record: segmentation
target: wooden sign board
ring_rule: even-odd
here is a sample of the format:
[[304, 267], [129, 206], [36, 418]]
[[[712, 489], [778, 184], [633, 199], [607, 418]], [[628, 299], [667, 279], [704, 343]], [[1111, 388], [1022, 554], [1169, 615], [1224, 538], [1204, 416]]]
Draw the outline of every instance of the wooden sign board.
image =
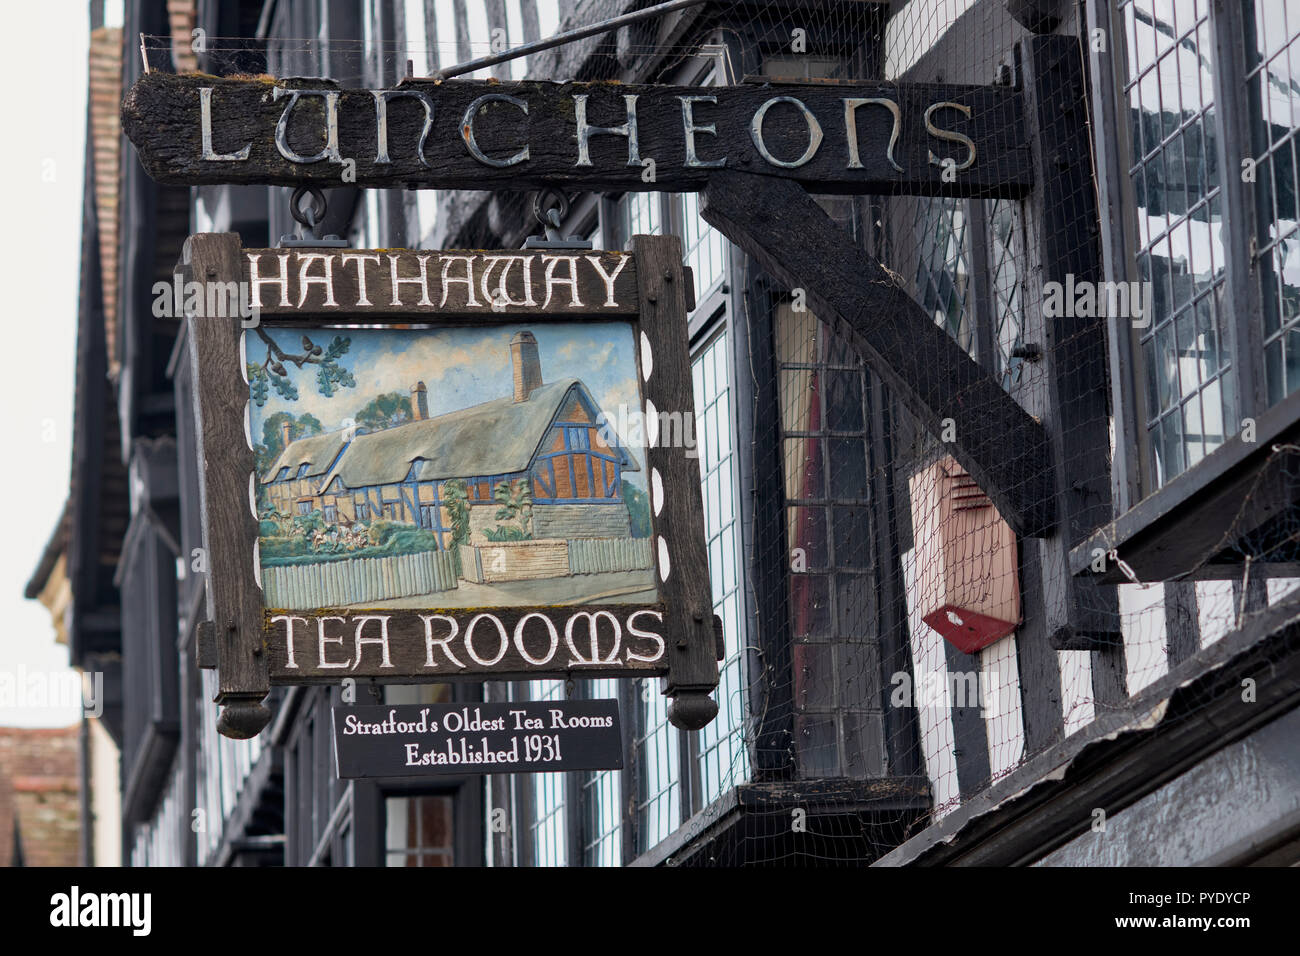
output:
[[534, 321], [562, 321], [580, 317], [626, 317], [638, 315], [637, 271], [633, 257], [622, 253], [571, 251], [516, 251], [480, 252], [287, 248], [243, 251], [243, 286], [236, 290], [248, 305], [243, 312], [268, 318], [292, 318], [304, 324], [336, 324], [338, 314], [369, 321], [388, 316], [408, 322], [419, 317], [493, 321], [504, 315], [525, 315]]
[[708, 576], [686, 324], [688, 283], [677, 238], [636, 237], [632, 251], [444, 252], [330, 249], [241, 249], [236, 235], [191, 236], [181, 285], [195, 374], [211, 624], [202, 633], [201, 660], [221, 673], [221, 699], [255, 725], [258, 702], [272, 684], [336, 683], [347, 677], [399, 683], [494, 678], [662, 676], [682, 727], [712, 719], [719, 647]]
[[286, 80], [149, 73], [137, 80], [121, 107], [123, 126], [148, 173], [159, 182], [181, 184], [254, 184], [456, 189], [572, 189], [604, 191], [695, 191], [705, 188], [711, 174], [722, 168], [793, 180], [821, 193], [1023, 196], [1031, 184], [1031, 158], [1023, 122], [1022, 93], [1009, 87], [931, 84], [757, 84], [727, 87], [686, 87], [577, 83], [407, 80], [388, 90], [342, 89], [329, 80]]
[[342, 706], [333, 708], [336, 772], [341, 779], [387, 777], [619, 769], [623, 767], [621, 731], [617, 700], [566, 700], [550, 702], [531, 702], [381, 706]]

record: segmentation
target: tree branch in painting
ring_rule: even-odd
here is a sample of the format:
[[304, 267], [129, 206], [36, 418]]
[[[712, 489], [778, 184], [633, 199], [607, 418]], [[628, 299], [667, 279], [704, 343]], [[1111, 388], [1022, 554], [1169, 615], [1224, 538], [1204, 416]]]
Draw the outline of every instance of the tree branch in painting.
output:
[[303, 351], [299, 353], [286, 352], [260, 325], [255, 331], [267, 348], [266, 359], [260, 363], [249, 362], [247, 368], [251, 396], [257, 407], [264, 407], [271, 387], [286, 401], [295, 401], [300, 393], [286, 366], [293, 365], [299, 370], [310, 365], [317, 367], [316, 379], [318, 392], [325, 397], [332, 397], [339, 387], [355, 387], [355, 381], [351, 372], [337, 361], [349, 351], [351, 339], [337, 335], [326, 348], [317, 344], [304, 334], [301, 341]]

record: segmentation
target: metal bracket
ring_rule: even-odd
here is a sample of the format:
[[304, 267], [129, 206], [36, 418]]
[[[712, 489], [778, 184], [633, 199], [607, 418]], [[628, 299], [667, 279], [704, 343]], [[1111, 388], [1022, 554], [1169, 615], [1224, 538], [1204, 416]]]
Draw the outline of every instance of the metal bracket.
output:
[[725, 43], [703, 44], [699, 50], [699, 57], [704, 58], [712, 58], [718, 61], [716, 69], [721, 75], [723, 83], [718, 85], [736, 85], [736, 76], [730, 53], [730, 49]]
[[560, 231], [564, 217], [568, 214], [570, 206], [568, 199], [559, 191], [547, 189], [535, 193], [533, 199], [533, 213], [538, 222], [544, 227], [544, 235], [527, 237], [522, 248], [532, 250], [593, 250], [593, 243], [580, 236], [574, 235], [564, 238]]
[[[327, 206], [324, 194], [319, 188], [313, 185], [297, 187], [292, 195], [289, 206], [291, 215], [299, 224], [297, 236], [282, 236], [277, 244], [279, 248], [303, 247], [328, 248], [349, 248], [350, 242], [335, 235], [329, 235], [322, 238], [316, 236], [316, 227], [324, 218]], [[304, 210], [303, 202], [309, 196], [312, 205]]]
[[216, 669], [219, 665], [219, 650], [215, 622], [208, 620], [198, 622], [196, 630], [196, 664], [201, 669]]

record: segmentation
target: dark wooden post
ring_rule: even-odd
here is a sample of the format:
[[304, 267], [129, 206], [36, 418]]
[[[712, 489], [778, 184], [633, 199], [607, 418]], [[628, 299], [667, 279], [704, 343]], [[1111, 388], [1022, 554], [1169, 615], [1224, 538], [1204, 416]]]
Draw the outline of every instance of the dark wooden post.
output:
[[[251, 497], [254, 455], [243, 429], [250, 394], [241, 364], [241, 318], [187, 316], [195, 392], [195, 431], [199, 437], [202, 538], [207, 560], [206, 591], [209, 620], [199, 625], [200, 666], [216, 664], [220, 675], [216, 702], [223, 707], [217, 729], [226, 736], [242, 740], [257, 735], [270, 721], [271, 711], [262, 703], [270, 688], [262, 635], [263, 601], [254, 566], [257, 529]], [[210, 283], [238, 283], [242, 277], [239, 235], [226, 233], [192, 235], [185, 243], [182, 261], [191, 280], [206, 286]], [[248, 501], [247, 507], [229, 508], [228, 503]], [[237, 299], [231, 311], [239, 312]]]
[[[716, 638], [705, 538], [698, 447], [674, 447], [675, 439], [694, 434], [692, 375], [687, 335], [687, 281], [683, 266], [681, 242], [677, 237], [634, 236], [631, 245], [637, 260], [640, 308], [638, 370], [646, 403], [647, 439], [658, 433], [655, 441], [646, 441], [655, 539], [653, 544], [664, 611], [668, 669], [663, 691], [673, 698], [667, 711], [671, 723], [684, 730], [698, 730], [712, 720], [719, 708], [710, 695], [718, 685], [719, 642]], [[657, 427], [651, 418], [662, 413], [683, 425], [679, 430]]]
[[[1046, 316], [1043, 287], [1050, 281], [1069, 287], [1102, 281], [1097, 207], [1086, 113], [1087, 79], [1077, 36], [1033, 36], [1020, 43], [1020, 59], [1024, 72], [1026, 115], [1037, 187], [1029, 206], [1029, 248], [1036, 249], [1038, 262], [1025, 291], [1030, 321], [1039, 325], [1044, 383], [1034, 413], [1040, 416], [1051, 435], [1059, 520], [1056, 530], [1038, 542], [1043, 608], [1050, 648], [1093, 652], [1093, 688], [1098, 700], [1113, 700], [1123, 689], [1117, 597], [1114, 587], [1071, 576], [1068, 551], [1111, 518], [1112, 513], [1106, 327], [1106, 316], [1072, 316], [1073, 308], [1061, 308], [1062, 316]], [[1052, 651], [1040, 643], [1031, 649], [1022, 644], [1032, 670], [1040, 679], [1039, 691], [1026, 694], [1026, 746], [1033, 752], [1062, 736], [1059, 675]]]
[[965, 654], [946, 639], [943, 643], [947, 673], [952, 696], [950, 711], [953, 733], [953, 752], [960, 796], [967, 801], [988, 786], [992, 778], [992, 766], [986, 722], [977, 690], [975, 700], [971, 700], [970, 685], [965, 679], [965, 675], [982, 675], [980, 652]]
[[896, 487], [895, 451], [899, 443], [896, 429], [899, 416], [895, 399], [875, 375], [870, 380], [870, 435], [872, 460], [877, 463], [872, 472], [870, 490], [873, 507], [873, 532], [876, 537], [875, 577], [877, 590], [881, 701], [888, 775], [905, 776], [925, 774], [917, 708], [892, 706], [893, 674], [906, 673], [914, 688], [916, 677], [912, 661], [904, 571], [900, 550], [899, 524], [904, 520]]
[[753, 726], [750, 754], [754, 782], [795, 778], [793, 669], [788, 569], [790, 561], [781, 461], [771, 451], [781, 448], [779, 382], [773, 326], [775, 306], [780, 296], [771, 279], [749, 263], [746, 257], [733, 246], [734, 272], [745, 277], [743, 288], [744, 311], [734, 326], [736, 382], [735, 410], [739, 434], [753, 437], [747, 448], [743, 442], [738, 459], [743, 503], [743, 540], [750, 542], [746, 565], [752, 589], [746, 657], [747, 683]]

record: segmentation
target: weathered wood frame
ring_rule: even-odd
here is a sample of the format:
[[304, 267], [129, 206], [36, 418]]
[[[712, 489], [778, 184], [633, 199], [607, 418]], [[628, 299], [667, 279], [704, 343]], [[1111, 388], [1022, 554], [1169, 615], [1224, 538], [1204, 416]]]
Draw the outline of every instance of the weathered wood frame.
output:
[[[283, 612], [265, 608], [254, 559], [259, 527], [253, 511], [254, 454], [246, 431], [249, 397], [241, 356], [242, 318], [187, 314], [194, 382], [196, 429], [200, 446], [200, 491], [209, 621], [199, 626], [198, 665], [219, 670], [220, 731], [228, 737], [256, 736], [272, 716], [262, 702], [273, 684], [334, 684], [343, 678], [408, 683], [460, 680], [662, 676], [672, 722], [683, 729], [700, 729], [716, 715], [717, 705], [709, 696], [718, 683], [720, 623], [712, 613], [699, 468], [688, 447], [671, 447], [649, 426], [646, 451], [659, 601], [653, 605], [387, 610], [391, 667], [376, 667], [373, 662], [333, 671], [288, 667], [283, 643], [271, 638], [272, 619]], [[467, 621], [491, 609], [508, 629], [528, 613], [542, 615], [563, 633], [565, 620], [575, 612], [605, 610], [621, 616], [644, 610], [659, 613], [664, 654], [652, 662], [629, 659], [617, 666], [561, 664], [534, 666], [509, 645], [490, 667], [471, 663], [455, 671], [421, 666], [426, 653], [423, 611]], [[634, 339], [642, 405], [648, 421], [657, 410], [670, 411], [693, 423], [695, 416], [686, 319], [693, 294], [679, 238], [636, 236], [632, 242], [636, 308], [603, 315], [599, 308], [527, 313], [530, 320], [629, 322]], [[519, 312], [470, 310], [454, 302], [444, 311], [398, 306], [372, 312], [270, 310], [259, 318], [285, 328], [344, 323], [385, 329], [396, 319], [425, 326], [518, 323]], [[179, 271], [187, 280], [202, 283], [236, 283], [248, 277], [247, 259], [237, 234], [198, 234], [187, 239]], [[345, 612], [355, 617], [366, 612], [358, 607]]]

